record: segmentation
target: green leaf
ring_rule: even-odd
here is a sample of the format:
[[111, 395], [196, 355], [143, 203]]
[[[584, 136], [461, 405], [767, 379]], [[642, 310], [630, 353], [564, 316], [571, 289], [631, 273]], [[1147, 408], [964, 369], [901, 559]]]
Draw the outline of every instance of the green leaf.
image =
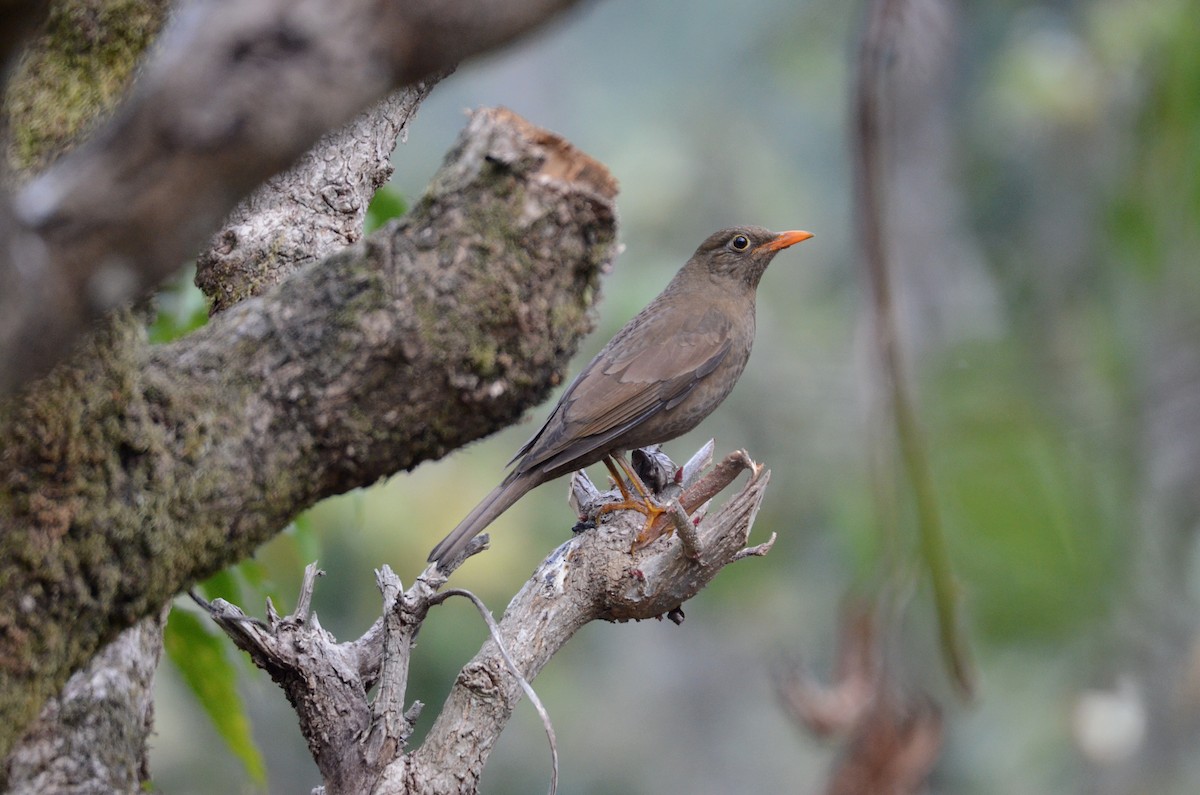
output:
[[206, 296], [194, 285], [195, 267], [189, 267], [182, 272], [155, 296], [154, 303], [156, 315], [148, 330], [151, 344], [163, 344], [177, 339], [206, 324], [208, 319], [209, 305]]
[[379, 228], [391, 219], [402, 216], [407, 210], [407, 204], [399, 192], [385, 185], [376, 192], [368, 208], [364, 226], [365, 231], [369, 233]]
[[241, 762], [251, 780], [260, 787], [266, 787], [265, 764], [253, 739], [250, 722], [236, 688], [236, 669], [227, 655], [228, 644], [225, 638], [212, 634], [200, 618], [183, 610], [173, 609], [169, 616], [164, 638], [164, 646], [168, 656], [180, 672], [230, 750]]

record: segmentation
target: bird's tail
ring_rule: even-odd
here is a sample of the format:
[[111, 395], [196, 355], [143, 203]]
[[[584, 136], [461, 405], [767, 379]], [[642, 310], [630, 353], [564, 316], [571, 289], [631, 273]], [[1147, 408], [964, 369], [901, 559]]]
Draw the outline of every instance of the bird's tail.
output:
[[462, 551], [464, 547], [502, 513], [538, 484], [537, 480], [526, 474], [520, 474], [513, 472], [472, 510], [430, 553], [428, 561], [440, 563], [449, 560]]

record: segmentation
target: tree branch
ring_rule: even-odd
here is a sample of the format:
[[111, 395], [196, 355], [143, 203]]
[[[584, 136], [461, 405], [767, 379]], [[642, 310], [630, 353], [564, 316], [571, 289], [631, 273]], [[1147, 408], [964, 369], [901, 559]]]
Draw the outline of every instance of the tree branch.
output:
[[[188, 259], [239, 199], [310, 147], [321, 133], [340, 125], [396, 87], [414, 84], [471, 56], [499, 47], [572, 5], [571, 0], [530, 0], [501, 4], [477, 0], [380, 3], [367, 0], [268, 0], [254, 3], [195, 2], [178, 14], [125, 108], [90, 141], [27, 187], [15, 200], [15, 214], [24, 228], [0, 227], [0, 283], [11, 287], [0, 299], [0, 317], [8, 318], [13, 333], [0, 339], [0, 397], [55, 364], [89, 322], [144, 293]], [[53, 312], [29, 298], [53, 298]]]
[[[404, 707], [406, 672], [416, 634], [450, 573], [430, 565], [406, 593], [388, 569], [378, 575], [384, 598], [384, 616], [357, 642], [339, 644], [304, 610], [282, 620], [270, 618], [266, 624], [246, 619], [238, 608], [215, 602], [211, 612], [224, 631], [282, 686], [300, 717], [300, 725], [322, 773], [327, 795], [342, 793], [474, 792], [491, 748], [523, 695], [522, 687], [493, 639], [464, 667], [423, 745], [403, 754], [415, 715]], [[704, 489], [727, 487], [745, 468], [753, 472], [749, 482], [716, 513], [699, 524], [700, 559], [690, 558], [679, 541], [663, 537], [636, 554], [628, 551], [642, 524], [642, 515], [624, 512], [598, 528], [577, 535], [554, 551], [513, 599], [499, 623], [498, 634], [514, 666], [531, 680], [579, 628], [594, 620], [622, 621], [655, 618], [680, 611], [681, 604], [707, 585], [724, 566], [740, 559], [770, 475], [742, 453], [733, 453], [704, 479]], [[382, 664], [383, 679], [373, 710], [365, 696], [379, 669]], [[311, 595], [315, 568], [307, 569], [301, 602]], [[588, 509], [591, 514], [610, 497], [597, 494]], [[454, 569], [466, 556], [448, 563]], [[485, 546], [478, 539], [471, 553]], [[364, 667], [363, 660], [381, 661]]]
[[[293, 168], [266, 183], [235, 211], [234, 217], [213, 243], [220, 246], [219, 256], [210, 249], [207, 260], [216, 263], [225, 303], [278, 281], [300, 267], [360, 238], [366, 209], [375, 190], [392, 174], [391, 151], [435, 81], [431, 80], [386, 98], [337, 132], [326, 135]], [[48, 700], [38, 719], [11, 753], [13, 778], [7, 784], [14, 790], [44, 791], [89, 788], [108, 791], [132, 791], [138, 787], [137, 765], [83, 765], [88, 755], [70, 749], [97, 748], [95, 726], [72, 719], [68, 716], [93, 713], [106, 715], [106, 734], [131, 739], [146, 735], [151, 693], [148, 687], [143, 689], [144, 702], [132, 699], [114, 704], [108, 688], [88, 687], [94, 681], [134, 681], [161, 656], [161, 645], [147, 642], [143, 621], [118, 635], [88, 665], [71, 676], [61, 694]], [[69, 749], [56, 761], [44, 761], [43, 765], [53, 765], [54, 787], [49, 787], [42, 765], [26, 764], [22, 760], [53, 760], [52, 748]], [[132, 774], [131, 778], [96, 780], [97, 767], [104, 776]], [[143, 751], [130, 748], [127, 758], [135, 761]], [[87, 694], [95, 697], [95, 703], [85, 703]], [[127, 708], [122, 722], [119, 706]]]
[[2, 419], [0, 473], [7, 497], [0, 505], [0, 657], [0, 756], [50, 693], [117, 631], [152, 612], [185, 586], [242, 557], [311, 503], [437, 456], [510, 423], [561, 379], [561, 369], [588, 328], [600, 273], [615, 254], [614, 184], [603, 167], [561, 140], [504, 111], [477, 112], [422, 200], [408, 217], [328, 260], [306, 268], [271, 292], [222, 312], [205, 328], [170, 346], [148, 347], [129, 324], [116, 324], [69, 367], [62, 367]]
[[[152, 730], [154, 674], [162, 652], [162, 634], [166, 616], [165, 610], [136, 624], [92, 659], [87, 668], [78, 672], [55, 698], [48, 702], [33, 730], [28, 733], [7, 760], [0, 786], [9, 795], [38, 795], [61, 792], [137, 792], [148, 778], [147, 742]], [[98, 748], [107, 749], [103, 755], [96, 754]]]
[[[663, 538], [631, 556], [630, 547], [644, 521], [640, 514], [621, 513], [610, 523], [576, 536], [549, 556], [512, 600], [500, 622], [501, 635], [510, 653], [528, 680], [534, 678], [551, 658], [581, 627], [594, 620], [621, 621], [657, 618], [679, 611], [683, 603], [701, 590], [726, 565], [740, 558], [771, 473], [756, 468], [750, 481], [714, 515], [704, 520], [697, 530], [703, 549], [700, 561], [687, 558], [678, 540]], [[413, 792], [473, 792], [493, 744], [523, 695], [520, 686], [504, 664], [494, 642], [488, 641], [477, 655], [462, 669], [439, 715], [421, 747], [411, 754], [407, 779], [389, 773], [390, 781], [406, 780]], [[729, 458], [749, 462], [736, 453]]]
[[196, 283], [211, 300], [214, 313], [264, 291], [304, 265], [317, 260], [356, 242], [362, 235], [367, 208], [376, 191], [389, 180], [393, 171], [391, 155], [425, 98], [447, 72], [391, 94], [341, 128], [325, 135], [288, 170], [272, 178], [236, 207], [197, 262]]

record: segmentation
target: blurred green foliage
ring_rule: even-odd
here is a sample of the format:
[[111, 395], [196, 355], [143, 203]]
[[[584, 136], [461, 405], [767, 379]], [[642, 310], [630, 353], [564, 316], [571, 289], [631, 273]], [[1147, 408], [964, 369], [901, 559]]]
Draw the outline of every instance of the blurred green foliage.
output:
[[261, 788], [266, 786], [266, 767], [251, 734], [250, 722], [237, 690], [237, 669], [230, 659], [230, 654], [239, 654], [224, 635], [213, 631], [211, 622], [185, 610], [173, 609], [170, 613], [164, 639], [166, 653], [183, 677], [212, 721], [227, 748], [241, 763], [250, 781]]
[[1112, 606], [1112, 586], [1123, 545], [1122, 530], [1129, 516], [1104, 514], [1099, 493], [1116, 487], [1102, 463], [1089, 461], [1056, 426], [1054, 416], [1025, 387], [1023, 376], [1031, 367], [1024, 353], [1011, 343], [978, 343], [971, 349], [958, 349], [930, 384], [925, 410], [930, 446], [937, 451], [937, 481], [948, 528], [953, 528], [954, 556], [978, 637], [999, 646], [1015, 643], [1052, 642], [1102, 617]]
[[1194, 39], [1179, 32], [1200, 30], [1200, 3], [1175, 1], [1158, 4], [1145, 20], [1122, 18], [1113, 23], [1124, 22], [1144, 41], [1146, 93], [1138, 98], [1137, 147], [1124, 167], [1112, 201], [1109, 229], [1121, 258], [1152, 280], [1170, 279], [1177, 289], [1200, 290], [1200, 281], [1186, 271], [1196, 264], [1196, 253], [1200, 248], [1200, 54]]
[[154, 317], [148, 328], [149, 340], [154, 344], [164, 344], [179, 338], [204, 325], [208, 320], [209, 305], [205, 296], [194, 283], [195, 269], [189, 266], [168, 283], [154, 299]]
[[404, 215], [408, 208], [403, 196], [398, 190], [386, 185], [377, 190], [368, 207], [364, 227], [365, 232], [369, 234], [381, 227], [388, 221]]

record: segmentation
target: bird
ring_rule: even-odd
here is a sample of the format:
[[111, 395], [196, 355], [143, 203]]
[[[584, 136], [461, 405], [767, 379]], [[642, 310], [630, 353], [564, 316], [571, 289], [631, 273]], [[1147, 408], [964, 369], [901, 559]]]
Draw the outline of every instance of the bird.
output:
[[[622, 456], [624, 452], [671, 440], [693, 429], [729, 395], [748, 362], [755, 333], [755, 303], [757, 287], [768, 265], [780, 251], [812, 237], [811, 233], [797, 230], [775, 233], [756, 225], [726, 228], [709, 236], [657, 297], [623, 327], [570, 383], [540, 429], [519, 450], [510, 462], [511, 472], [431, 551], [428, 560], [442, 568], [459, 555], [469, 542], [526, 493], [544, 483], [603, 460], [626, 499], [603, 509], [634, 509], [652, 518], [663, 510], [654, 505]], [[624, 470], [641, 499], [631, 498], [615, 466]]]

